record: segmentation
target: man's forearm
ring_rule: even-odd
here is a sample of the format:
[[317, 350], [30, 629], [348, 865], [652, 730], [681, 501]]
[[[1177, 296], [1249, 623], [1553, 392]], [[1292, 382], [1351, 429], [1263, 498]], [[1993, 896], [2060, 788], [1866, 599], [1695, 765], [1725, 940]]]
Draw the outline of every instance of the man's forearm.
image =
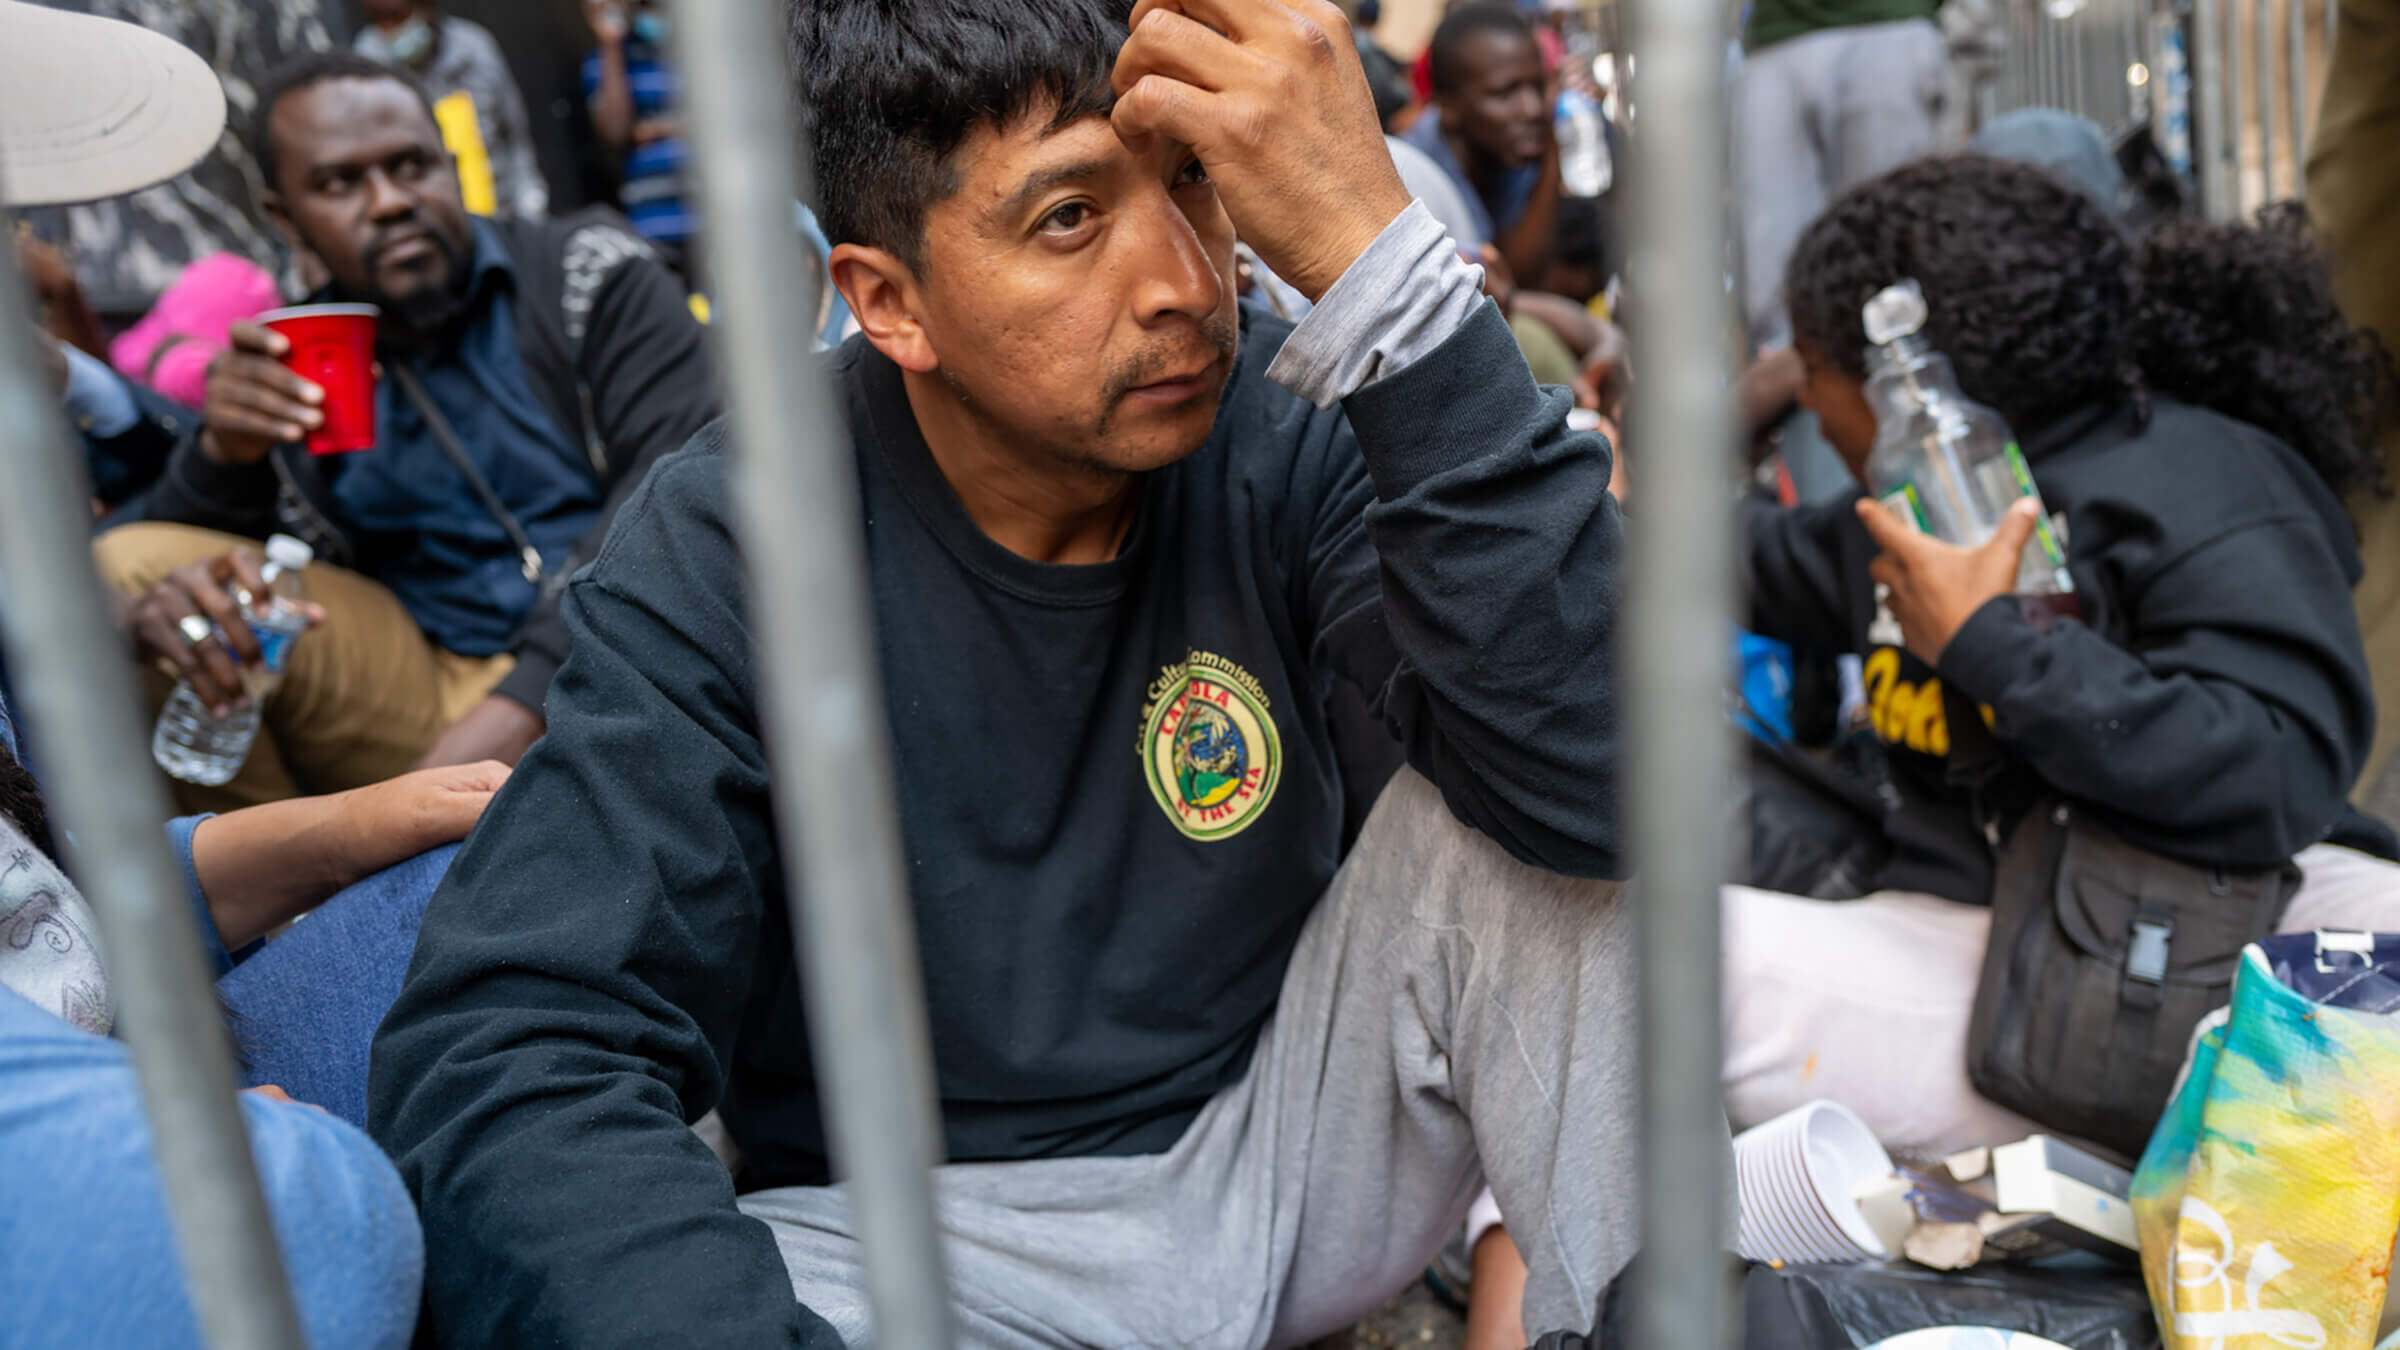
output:
[[342, 816], [342, 796], [295, 798], [248, 808], [202, 821], [192, 836], [192, 864], [224, 947], [234, 951], [316, 906], [366, 874], [351, 857]]
[[602, 144], [613, 150], [623, 150], [630, 144], [633, 132], [634, 108], [622, 44], [610, 43], [600, 49], [600, 79], [590, 105], [595, 134]]
[[1446, 342], [1484, 301], [1475, 270], [1461, 260], [1439, 223], [1421, 202], [1413, 202], [1323, 295], [1270, 364], [1267, 377], [1321, 407], [1330, 407], [1368, 384], [1405, 369]]

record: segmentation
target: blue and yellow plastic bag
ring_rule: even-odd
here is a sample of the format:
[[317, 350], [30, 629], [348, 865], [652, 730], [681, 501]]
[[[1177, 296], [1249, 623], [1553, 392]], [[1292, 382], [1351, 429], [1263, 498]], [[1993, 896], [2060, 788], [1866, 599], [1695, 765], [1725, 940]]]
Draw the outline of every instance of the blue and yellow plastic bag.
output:
[[2400, 937], [2318, 933], [2283, 936], [2245, 948], [2229, 1010], [2203, 1023], [2187, 1073], [2141, 1160], [2132, 1187], [2146, 1280], [2168, 1350], [2344, 1350], [2371, 1345], [2384, 1304], [2395, 1231], [2400, 1228]]

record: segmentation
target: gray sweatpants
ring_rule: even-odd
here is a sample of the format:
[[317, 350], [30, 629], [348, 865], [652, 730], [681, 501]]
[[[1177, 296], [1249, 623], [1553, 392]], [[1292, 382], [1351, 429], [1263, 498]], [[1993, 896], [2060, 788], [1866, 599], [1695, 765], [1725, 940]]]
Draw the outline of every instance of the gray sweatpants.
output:
[[1744, 312], [1754, 348], [1776, 344], [1790, 335], [1783, 294], [1783, 270], [1801, 234], [1839, 191], [1934, 150], [1948, 78], [1947, 45], [1938, 27], [1925, 19], [1827, 29], [1786, 40], [1747, 55], [1738, 82], [1735, 158]]
[[[1587, 1329], [1600, 1294], [1638, 1240], [1635, 907], [1617, 884], [1567, 880], [1523, 865], [1451, 815], [1430, 783], [1405, 769], [1384, 793], [1356, 848], [1306, 925], [1247, 1075], [1213, 1099], [1171, 1151], [1153, 1156], [953, 1165], [937, 1170], [936, 1189], [963, 1344], [974, 1347], [1295, 1345], [1352, 1324], [1408, 1284], [1455, 1229], [1487, 1176], [1532, 1271], [1523, 1312], [1529, 1329]], [[801, 1301], [827, 1318], [853, 1348], [873, 1344], [848, 1204], [840, 1186], [754, 1192], [740, 1206], [772, 1227]]]

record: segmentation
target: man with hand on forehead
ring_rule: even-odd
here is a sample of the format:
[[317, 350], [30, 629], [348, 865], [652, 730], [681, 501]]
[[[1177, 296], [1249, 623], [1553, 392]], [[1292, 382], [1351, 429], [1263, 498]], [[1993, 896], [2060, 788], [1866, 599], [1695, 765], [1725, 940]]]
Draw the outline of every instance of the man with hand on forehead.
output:
[[[1528, 1252], [1527, 1324], [1584, 1331], [1635, 1230], [1634, 939], [1613, 795], [1618, 719], [1610, 668], [1623, 531], [1604, 440], [1568, 431], [1566, 394], [1536, 386], [1474, 269], [1397, 179], [1341, 12], [1316, 0], [798, 0], [792, 39], [835, 281], [863, 331], [828, 359], [854, 451], [947, 1161], [935, 1177], [956, 1315], [971, 1346], [1268, 1346], [1346, 1328], [1415, 1277], [1487, 1178]], [[431, 904], [407, 984], [376, 1041], [369, 1123], [410, 1181], [429, 1232], [428, 1314], [448, 1344], [872, 1344], [853, 1211], [833, 1178], [788, 928], [722, 436], [712, 431], [653, 473], [563, 604], [575, 641], [536, 745]], [[1326, 706], [1337, 682], [1359, 690], [1409, 760], [1343, 858], [1344, 791]], [[1297, 329], [1235, 303], [1235, 234], [1315, 305]], [[715, 1108], [741, 1157], [733, 1176], [687, 1124]]]

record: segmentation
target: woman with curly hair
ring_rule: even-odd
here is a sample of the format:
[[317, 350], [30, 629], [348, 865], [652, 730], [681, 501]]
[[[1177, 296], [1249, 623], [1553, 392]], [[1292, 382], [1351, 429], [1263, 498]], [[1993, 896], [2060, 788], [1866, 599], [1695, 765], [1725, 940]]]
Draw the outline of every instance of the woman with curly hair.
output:
[[[2036, 797], [2060, 794], [2140, 848], [2197, 865], [2260, 869], [2296, 859], [2307, 877], [2282, 926], [2400, 929], [2400, 878], [2389, 832], [2350, 811], [2346, 799], [2374, 730], [2374, 706], [2350, 594], [2361, 568], [2340, 494], [2382, 476], [2372, 427], [2392, 387], [2388, 359], [2335, 311], [2324, 267], [2295, 214], [2248, 226], [2188, 222], [2132, 240], [2085, 194], [2028, 166], [1965, 155], [1917, 162], [1853, 189], [1810, 226], [1791, 259], [1787, 287], [1809, 405], [1855, 476], [1876, 439], [1860, 309], [1882, 287], [1913, 277], [1928, 299], [1927, 339], [1950, 358], [1965, 394], [1998, 410], [2014, 432], [2067, 547], [2082, 618], [2038, 627], [2008, 594], [2036, 516], [2021, 508], [1982, 549], [1955, 548], [1906, 530], [1862, 496], [1799, 508], [1750, 507], [1744, 538], [1754, 629], [1802, 647], [1865, 655], [1869, 712], [1890, 768], [1883, 827], [1891, 851], [1867, 898], [1834, 904], [1735, 886], [1727, 890], [1728, 1103], [1737, 1129], [1819, 1096], [1849, 1104], [1898, 1152], [1936, 1154], [2028, 1134], [2032, 1124], [1976, 1096], [1964, 1071], [1965, 1032], [1990, 923], [1993, 849], [1981, 821], [2003, 836]], [[1954, 716], [1984, 720], [2005, 764], [1978, 812], [1948, 771]]]

